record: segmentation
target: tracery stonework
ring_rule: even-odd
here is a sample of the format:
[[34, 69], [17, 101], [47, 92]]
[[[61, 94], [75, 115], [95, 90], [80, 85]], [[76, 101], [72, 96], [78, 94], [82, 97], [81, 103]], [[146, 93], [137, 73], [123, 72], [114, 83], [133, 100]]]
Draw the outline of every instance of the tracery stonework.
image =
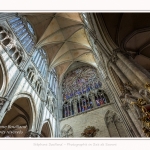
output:
[[99, 78], [98, 79], [97, 73], [95, 68], [89, 67], [84, 66], [68, 73], [63, 82], [63, 100], [67, 100], [77, 95], [81, 95], [93, 90], [96, 89], [100, 88], [102, 85]]
[[[102, 105], [108, 103], [109, 101], [107, 96], [103, 90], [101, 90], [102, 84], [98, 76], [97, 71], [95, 68], [87, 66], [83, 66], [83, 67], [78, 68], [68, 73], [65, 77], [62, 84], [63, 105], [63, 118], [74, 115], [74, 114], [81, 113]], [[74, 103], [74, 100], [76, 100], [76, 103]]]

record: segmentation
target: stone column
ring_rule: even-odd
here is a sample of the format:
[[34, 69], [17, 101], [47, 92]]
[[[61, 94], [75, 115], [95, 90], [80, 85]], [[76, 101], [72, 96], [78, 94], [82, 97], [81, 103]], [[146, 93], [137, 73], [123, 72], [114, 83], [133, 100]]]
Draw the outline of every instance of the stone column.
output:
[[133, 85], [139, 89], [141, 89], [143, 86], [143, 84], [140, 79], [136, 76], [136, 72], [134, 72], [131, 70], [129, 68], [121, 59], [118, 59], [116, 63], [116, 64], [118, 67], [125, 75]]
[[[1, 117], [0, 122], [1, 122], [4, 116], [7, 111], [7, 109], [9, 105], [11, 102], [12, 98], [13, 98], [16, 91], [17, 90], [20, 83], [23, 77], [25, 76], [26, 70], [30, 64], [31, 62], [31, 60], [32, 58], [30, 54], [26, 60], [24, 60], [24, 57], [20, 65], [18, 66], [18, 70], [20, 71], [16, 76], [15, 80], [14, 81], [11, 85], [11, 86], [7, 92], [4, 97], [7, 97], [7, 100], [4, 105], [1, 106], [0, 117]], [[13, 65], [15, 65], [14, 63]]]
[[77, 105], [77, 100], [74, 100], [73, 106], [74, 108], [74, 114], [75, 116], [78, 112]]
[[93, 108], [96, 108], [97, 106], [95, 99], [94, 94], [91, 94], [90, 97], [91, 100], [93, 105]]
[[82, 112], [81, 100], [79, 99], [78, 98], [79, 108], [80, 112]]
[[63, 117], [62, 113], [63, 109], [63, 100], [62, 91], [62, 87], [60, 86], [58, 86], [57, 95], [58, 100], [57, 101], [58, 117], [60, 119], [64, 118]]
[[66, 117], [69, 117], [69, 105], [67, 103], [67, 112], [68, 116]]
[[121, 73], [121, 71], [118, 67], [117, 65], [112, 62], [109, 62], [110, 67], [114, 68], [113, 69], [119, 77], [122, 82], [124, 83], [128, 83], [129, 81], [125, 75], [124, 75], [122, 71]]
[[137, 118], [135, 113], [133, 109], [131, 107], [133, 106], [129, 106], [129, 109], [126, 110], [133, 122], [136, 128], [142, 137], [144, 137], [145, 136], [142, 130], [142, 122], [139, 122], [141, 121], [137, 119], [139, 118]]
[[43, 112], [46, 105], [45, 103], [47, 103], [45, 101], [41, 99], [41, 102], [39, 108], [38, 118], [36, 126], [36, 133], [37, 131], [39, 135], [40, 134], [42, 129], [43, 121], [44, 112]]
[[12, 85], [12, 87], [7, 93], [5, 97], [7, 97], [7, 99], [5, 103], [1, 106], [0, 115], [0, 124], [4, 116], [8, 110], [7, 108], [9, 107], [9, 103], [10, 104], [13, 97], [16, 91], [18, 86], [20, 83], [20, 82], [24, 76], [24, 71], [23, 71], [19, 74], [18, 75], [16, 78], [17, 81], [13, 83], [15, 84]]
[[70, 110], [70, 116], [72, 116], [72, 110], [71, 103], [69, 104]]
[[[129, 108], [127, 104], [126, 106], [122, 106], [123, 109], [126, 117], [130, 125], [130, 129], [131, 127], [130, 131], [134, 138], [135, 137], [141, 137], [140, 133], [139, 132], [135, 126], [135, 125], [132, 120], [131, 117], [132, 115], [134, 117]], [[134, 136], [133, 134], [134, 132]], [[132, 130], [131, 131], [131, 129], [132, 129]]]
[[150, 77], [148, 76], [144, 73], [133, 63], [126, 57], [120, 52], [118, 52], [117, 55], [124, 63], [127, 67], [128, 65], [128, 67], [133, 73], [134, 74], [140, 79], [143, 84], [150, 83]]

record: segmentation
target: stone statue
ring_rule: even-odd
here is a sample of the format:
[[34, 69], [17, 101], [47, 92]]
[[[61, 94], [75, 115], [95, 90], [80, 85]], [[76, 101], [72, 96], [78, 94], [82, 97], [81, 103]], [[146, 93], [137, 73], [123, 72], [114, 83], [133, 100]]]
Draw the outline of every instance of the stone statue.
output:
[[150, 102], [150, 92], [146, 89], [140, 89], [139, 92], [140, 95], [145, 97], [148, 101], [149, 104]]
[[139, 110], [138, 102], [138, 98], [129, 94], [125, 94], [125, 96], [123, 102], [125, 105], [126, 103], [132, 105], [135, 111], [137, 117], [139, 120], [142, 116], [142, 113], [140, 109]]

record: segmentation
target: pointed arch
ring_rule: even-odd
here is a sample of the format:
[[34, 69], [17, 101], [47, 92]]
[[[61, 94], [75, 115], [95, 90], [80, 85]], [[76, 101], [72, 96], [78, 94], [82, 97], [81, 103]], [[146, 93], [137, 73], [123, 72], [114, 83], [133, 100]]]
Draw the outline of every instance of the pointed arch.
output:
[[119, 115], [115, 112], [110, 110], [108, 110], [105, 115], [105, 118], [104, 119], [109, 133], [110, 137], [127, 137], [127, 134], [124, 127], [123, 122]]
[[31, 113], [32, 111], [31, 115], [32, 114], [30, 118], [29, 130], [34, 130], [36, 126], [37, 121], [38, 117], [37, 119], [38, 115], [38, 113], [35, 102], [33, 98], [30, 94], [31, 93], [26, 93], [28, 92], [24, 93], [19, 93], [16, 95], [14, 95], [14, 97], [11, 102], [8, 108], [8, 110], [11, 110], [11, 108], [13, 105], [17, 100], [26, 99], [27, 100], [29, 105], [28, 105], [30, 108]]
[[[13, 100], [12, 100], [8, 109], [10, 111], [7, 111], [1, 123], [1, 125], [6, 126], [8, 127], [4, 130], [6, 131], [4, 135], [0, 135], [0, 136], [5, 137], [25, 137], [28, 131], [32, 131], [35, 132], [36, 123], [37, 119], [37, 115], [35, 107], [35, 105], [32, 98], [29, 94], [25, 93], [21, 93], [19, 94], [14, 96]], [[13, 126], [14, 127], [10, 129], [9, 126]]]
[[48, 119], [44, 121], [42, 125], [41, 132], [41, 137], [53, 137], [53, 129], [51, 123], [49, 119]]

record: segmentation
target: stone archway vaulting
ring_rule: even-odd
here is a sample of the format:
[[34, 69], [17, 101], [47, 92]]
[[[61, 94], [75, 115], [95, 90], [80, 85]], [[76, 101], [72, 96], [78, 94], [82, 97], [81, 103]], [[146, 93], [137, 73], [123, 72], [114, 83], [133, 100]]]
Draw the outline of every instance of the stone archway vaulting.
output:
[[59, 82], [61, 80], [63, 75], [67, 70], [73, 63], [78, 61], [79, 62], [87, 63], [91, 65], [96, 66], [96, 63], [94, 59], [91, 46], [88, 40], [85, 28], [84, 22], [80, 14], [81, 13], [40, 13], [42, 14], [36, 13], [20, 13], [20, 15], [25, 16], [28, 21], [29, 21], [33, 28], [37, 37], [37, 41], [36, 46], [38, 48], [43, 48], [46, 52], [48, 56], [49, 62], [49, 67], [51, 68], [55, 68], [58, 78]]
[[33, 131], [35, 130], [36, 118], [35, 110], [33, 104], [33, 103], [30, 96], [29, 98], [29, 94], [28, 96], [24, 94], [21, 94], [17, 96], [19, 97], [15, 97], [10, 106], [12, 108], [7, 111], [1, 123], [1, 126], [5, 126], [6, 127], [4, 133], [5, 131], [5, 134], [1, 134], [0, 136], [5, 137], [5, 136], [12, 137], [25, 137], [28, 131]]
[[28, 100], [29, 105], [32, 112], [31, 122], [32, 120], [32, 122], [29, 126], [29, 130], [34, 131], [36, 126], [38, 113], [36, 106], [36, 105], [33, 98], [30, 94], [31, 93], [20, 93], [16, 95], [15, 94], [8, 108], [8, 110], [11, 110], [12, 105], [19, 99], [24, 98]]

